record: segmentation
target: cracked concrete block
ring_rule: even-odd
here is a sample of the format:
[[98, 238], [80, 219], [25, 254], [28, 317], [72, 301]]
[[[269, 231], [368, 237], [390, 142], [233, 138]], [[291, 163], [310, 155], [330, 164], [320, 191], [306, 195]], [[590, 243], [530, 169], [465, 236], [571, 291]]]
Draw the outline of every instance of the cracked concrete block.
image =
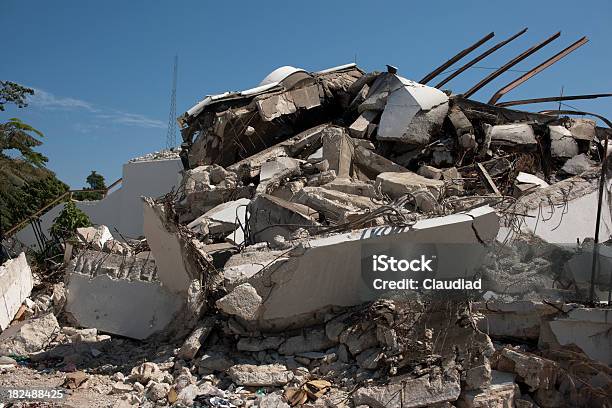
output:
[[143, 199], [144, 213], [144, 234], [147, 239], [148, 244], [155, 259], [158, 277], [166, 289], [173, 293], [187, 293], [192, 279], [197, 279], [201, 271], [197, 265], [191, 265], [186, 254], [186, 245], [183, 239], [179, 235], [176, 227], [165, 220], [165, 213], [162, 205], [155, 204], [150, 198]]
[[345, 179], [337, 178], [327, 184], [323, 184], [321, 187], [325, 189], [333, 190], [344, 193], [373, 198], [376, 194], [373, 184], [357, 180]]
[[265, 121], [271, 121], [276, 118], [294, 113], [299, 109], [311, 109], [321, 104], [317, 85], [313, 85], [285, 92], [265, 98], [260, 98], [256, 101], [256, 105], [261, 117]]
[[300, 353], [326, 350], [336, 345], [336, 342], [330, 340], [326, 335], [324, 329], [320, 329], [316, 330], [309, 330], [304, 334], [287, 338], [285, 342], [278, 349], [279, 353], [285, 355], [295, 355]]
[[[68, 267], [66, 311], [83, 327], [93, 327], [106, 332], [141, 340], [167, 327], [183, 306], [184, 299], [168, 291], [157, 282], [137, 279], [135, 275], [144, 276], [150, 274], [154, 276], [154, 272], [145, 272], [153, 262], [134, 258], [119, 259], [131, 272], [132, 279], [127, 278], [119, 268], [113, 266], [108, 254], [103, 253], [92, 259], [91, 250], [74, 259]], [[138, 267], [144, 267], [143, 272], [135, 272]], [[95, 270], [86, 265], [99, 265]], [[110, 270], [111, 274], [102, 272]], [[105, 263], [111, 267], [104, 267]], [[114, 255], [119, 258], [125, 257]]]
[[254, 198], [248, 206], [249, 216], [248, 222], [251, 233], [250, 239], [254, 242], [270, 242], [276, 235], [280, 235], [287, 239], [291, 239], [292, 232], [301, 227], [306, 227], [318, 225], [315, 219], [318, 216], [315, 210], [304, 205], [284, 200], [280, 198], [265, 194], [260, 194]]
[[377, 82], [381, 82], [379, 92], [383, 93], [388, 90], [388, 95], [380, 121], [377, 134], [377, 140], [398, 141], [413, 144], [425, 144], [429, 142], [432, 131], [441, 126], [448, 112], [448, 97], [440, 90], [420, 84], [392, 74], [380, 75], [371, 88], [376, 89]]
[[504, 408], [511, 408], [515, 407], [515, 399], [521, 396], [519, 387], [514, 381], [515, 376], [513, 374], [492, 370], [492, 377], [490, 385], [479, 390], [472, 391], [468, 391], [462, 394], [457, 403], [457, 408], [489, 408], [493, 407]]
[[586, 154], [582, 153], [571, 158], [566, 161], [561, 169], [561, 171], [567, 174], [574, 175], [578, 175], [586, 171], [595, 166], [595, 162], [588, 158]]
[[317, 85], [313, 86], [307, 86], [300, 88], [294, 89], [290, 92], [293, 101], [295, 105], [299, 110], [299, 108], [310, 109], [319, 106], [321, 103], [319, 96], [319, 91]]
[[328, 219], [340, 222], [345, 222], [364, 213], [365, 210], [371, 210], [375, 207], [373, 203], [369, 198], [356, 195], [348, 194], [333, 190], [320, 187], [305, 187], [292, 198], [293, 201], [304, 205], [315, 210]]
[[6, 329], [9, 325], [23, 302], [31, 293], [33, 286], [32, 274], [24, 253], [23, 252], [16, 258], [8, 260], [0, 266], [0, 331]]
[[395, 172], [399, 173], [408, 172], [406, 168], [360, 145], [356, 145], [354, 148], [354, 160], [355, 166], [359, 168], [369, 179], [375, 179], [380, 173], [387, 172]]
[[576, 156], [579, 152], [579, 147], [571, 132], [563, 126], [548, 126], [551, 142], [551, 156], [558, 158], [570, 158]]
[[406, 194], [415, 192], [422, 188], [425, 188], [433, 194], [436, 199], [440, 197], [444, 184], [444, 182], [440, 180], [435, 180], [423, 177], [415, 173], [409, 172], [400, 173], [390, 172], [386, 172], [378, 175], [376, 181], [376, 188], [389, 196], [393, 199], [396, 199]]
[[329, 164], [329, 169], [336, 172], [337, 177], [343, 178], [347, 178], [350, 176], [353, 156], [353, 147], [343, 128], [335, 127], [330, 127], [324, 131], [322, 138], [323, 142], [323, 158], [327, 160]]
[[[550, 243], [575, 244], [577, 239], [582, 240], [593, 237], [593, 229], [597, 212], [593, 210], [597, 204], [599, 171], [598, 167], [592, 167], [579, 175], [560, 181], [545, 188], [539, 188], [521, 197], [517, 202], [517, 211], [528, 216], [520, 218], [524, 226], [523, 231], [533, 233], [542, 239]], [[603, 205], [601, 228], [599, 238], [601, 243], [606, 240], [612, 235], [612, 210], [605, 199]], [[514, 235], [505, 225], [500, 231], [499, 239], [502, 241]], [[564, 211], [554, 211], [563, 205]]]
[[406, 408], [432, 406], [446, 402], [456, 401], [460, 394], [461, 390], [457, 375], [453, 376], [444, 376], [440, 375], [434, 376], [424, 375], [423, 377], [415, 379], [399, 377], [393, 378], [390, 384], [378, 386], [367, 386], [357, 389], [353, 395], [353, 403], [356, 405], [366, 405], [373, 408]]
[[436, 168], [432, 166], [425, 165], [421, 165], [417, 171], [417, 175], [418, 174], [424, 177], [434, 180], [438, 180], [442, 179], [442, 176], [443, 170]]
[[521, 382], [528, 386], [530, 393], [539, 389], [549, 390], [554, 388], [556, 382], [558, 367], [557, 363], [530, 353], [505, 347], [496, 355], [495, 366], [497, 370], [501, 371], [514, 373], [518, 375]]
[[612, 338], [609, 334], [612, 330], [612, 310], [601, 308], [587, 308], [579, 307], [570, 311], [564, 316], [560, 316], [543, 322], [539, 340], [540, 347], [546, 347], [555, 348], [567, 345], [574, 345], [581, 349], [589, 358], [608, 365], [612, 364]]
[[459, 106], [455, 105], [449, 109], [448, 116], [449, 119], [456, 132], [456, 136], [460, 137], [465, 134], [474, 134], [474, 129], [471, 123], [467, 117], [463, 112]]
[[288, 157], [278, 157], [273, 160], [268, 161], [262, 164], [260, 174], [260, 182], [270, 179], [275, 175], [281, 173], [286, 170], [299, 168], [300, 162], [299, 160]]
[[509, 303], [494, 301], [474, 303], [474, 310], [482, 314], [481, 318], [477, 319], [478, 328], [482, 331], [494, 337], [507, 338], [513, 338], [528, 341], [533, 341], [539, 338], [541, 325], [548, 319], [560, 312], [552, 306], [540, 302], [526, 301], [517, 301]]
[[284, 366], [280, 364], [260, 365], [239, 364], [231, 367], [228, 371], [229, 377], [237, 384], [242, 386], [259, 387], [283, 386], [292, 380], [295, 375]]
[[210, 210], [187, 225], [188, 228], [195, 232], [215, 234], [225, 234], [236, 231], [236, 235], [234, 241], [239, 244], [245, 240], [241, 229], [237, 227], [239, 221], [244, 227], [246, 220], [246, 208], [251, 200], [247, 198], [240, 199], [221, 203]]
[[496, 144], [504, 146], [535, 146], [537, 142], [534, 131], [529, 124], [519, 123], [520, 124], [499, 125], [488, 127], [487, 132], [490, 136], [491, 144], [495, 145]]
[[257, 318], [259, 314], [259, 309], [262, 303], [262, 298], [250, 284], [244, 283], [236, 287], [228, 294], [216, 302], [217, 307], [227, 314], [237, 316], [245, 320], [253, 320]]
[[5, 330], [0, 335], [0, 356], [12, 355], [27, 356], [28, 354], [40, 351], [46, 347], [53, 339], [58, 334], [60, 329], [57, 321], [53, 313], [48, 313], [36, 318], [15, 323]]
[[113, 239], [113, 237], [106, 225], [101, 225], [97, 227], [89, 227], [77, 228], [76, 235], [79, 242], [86, 245], [91, 245], [94, 249], [101, 250], [103, 249], [106, 242]]
[[349, 133], [352, 137], [359, 138], [367, 138], [369, 135], [369, 125], [375, 120], [379, 112], [368, 110], [360, 114], [358, 118], [350, 125], [349, 129]]
[[280, 346], [285, 340], [284, 338], [271, 336], [267, 336], [263, 338], [245, 337], [241, 337], [236, 346], [237, 349], [243, 351], [257, 352], [267, 350], [277, 350]]
[[593, 141], [596, 135], [596, 122], [590, 119], [576, 118], [570, 118], [570, 124], [569, 131], [575, 139], [587, 141]]

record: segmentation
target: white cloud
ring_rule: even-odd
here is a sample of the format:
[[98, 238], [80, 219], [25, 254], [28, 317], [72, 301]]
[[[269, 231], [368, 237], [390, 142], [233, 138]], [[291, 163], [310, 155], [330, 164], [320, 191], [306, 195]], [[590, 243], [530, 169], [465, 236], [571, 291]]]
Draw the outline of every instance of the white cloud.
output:
[[95, 106], [88, 102], [79, 99], [68, 97], [60, 97], [40, 89], [34, 88], [35, 94], [29, 98], [30, 106], [43, 109], [54, 110], [58, 109], [72, 111], [81, 111], [89, 114], [93, 114], [91, 121], [86, 124], [81, 123], [73, 128], [82, 133], [88, 133], [95, 129], [98, 129], [110, 123], [120, 125], [147, 128], [154, 128], [163, 129], [167, 125], [162, 121], [140, 114], [125, 112], [113, 109], [104, 108]]
[[118, 111], [112, 111], [114, 112], [99, 114], [95, 116], [98, 118], [107, 120], [113, 123], [129, 126], [134, 126], [148, 128], [165, 128], [166, 124], [162, 121], [155, 119], [149, 118], [144, 115], [124, 112]]
[[29, 101], [32, 106], [39, 107], [46, 109], [67, 109], [65, 110], [83, 109], [90, 112], [96, 112], [97, 110], [89, 103], [85, 101], [68, 97], [58, 97], [50, 93], [43, 90], [34, 88], [34, 95], [28, 98]]

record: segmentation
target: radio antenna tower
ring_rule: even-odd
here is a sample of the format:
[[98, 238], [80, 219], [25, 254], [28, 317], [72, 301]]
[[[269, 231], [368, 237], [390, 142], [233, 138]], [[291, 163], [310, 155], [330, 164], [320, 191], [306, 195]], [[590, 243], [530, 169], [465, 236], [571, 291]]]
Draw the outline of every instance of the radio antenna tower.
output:
[[176, 147], [177, 142], [176, 137], [177, 130], [176, 113], [176, 95], [177, 79], [178, 59], [178, 55], [175, 55], [174, 59], [173, 76], [173, 81], [171, 94], [170, 109], [168, 122], [168, 126], [166, 138], [166, 149], [170, 149]]

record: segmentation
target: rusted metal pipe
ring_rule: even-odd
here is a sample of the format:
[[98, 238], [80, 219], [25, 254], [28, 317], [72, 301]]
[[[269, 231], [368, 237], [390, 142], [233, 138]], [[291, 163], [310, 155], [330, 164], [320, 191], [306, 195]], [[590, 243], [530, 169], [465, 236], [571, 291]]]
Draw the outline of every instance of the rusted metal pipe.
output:
[[519, 100], [505, 102], [501, 102], [495, 105], [499, 107], [507, 107], [519, 105], [533, 104], [537, 103], [554, 102], [576, 100], [581, 100], [594, 99], [604, 97], [612, 97], [612, 93], [604, 93], [600, 94], [594, 94], [559, 96], [538, 98]]
[[588, 42], [587, 37], [583, 37], [577, 41], [529, 71], [500, 89], [492, 96], [488, 103], [493, 105], [505, 94], [525, 82], [531, 78], [557, 62], [572, 52]]
[[438, 83], [435, 87], [439, 89], [445, 84], [459, 75], [471, 67], [507, 44], [523, 34], [529, 29], [525, 28], [509, 38], [498, 43], [484, 52], [467, 63], [460, 68], [455, 71]]
[[492, 73], [486, 77], [463, 94], [464, 98], [468, 98], [476, 92], [506, 71], [529, 56], [536, 52], [560, 36], [560, 32], [556, 33], [540, 43], [530, 48], [517, 56]]
[[490, 39], [494, 37], [494, 32], [491, 32], [473, 44], [469, 47], [463, 50], [450, 59], [440, 66], [428, 74], [418, 82], [422, 84], [425, 84], [437, 76], [449, 67]]
[[[602, 210], [603, 194], [605, 186], [606, 163], [608, 150], [608, 144], [609, 140], [607, 132], [605, 134], [604, 151], [601, 166], [599, 185], [598, 200], [597, 215], [595, 229], [594, 244], [591, 269], [591, 282], [589, 294], [589, 300], [592, 305], [594, 302], [594, 296], [596, 269], [599, 249], [598, 246], [601, 214]], [[552, 110], [548, 111], [544, 111], [545, 114], [568, 115], [593, 116], [603, 121], [608, 128], [612, 129], [612, 122], [602, 115], [582, 111], [564, 110]]]

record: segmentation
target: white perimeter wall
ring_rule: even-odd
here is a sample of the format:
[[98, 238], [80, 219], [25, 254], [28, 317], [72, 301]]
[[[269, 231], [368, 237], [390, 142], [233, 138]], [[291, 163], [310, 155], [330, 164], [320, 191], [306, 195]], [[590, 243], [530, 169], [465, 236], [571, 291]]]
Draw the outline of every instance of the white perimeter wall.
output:
[[[175, 190], [180, 183], [182, 166], [180, 159], [159, 160], [130, 162], [123, 165], [123, 181], [121, 187], [100, 201], [86, 201], [76, 202], [77, 206], [86, 213], [94, 224], [102, 224], [108, 226], [113, 235], [119, 236], [114, 229], [117, 229], [124, 237], [137, 238], [143, 235], [143, 204], [140, 197], [145, 196], [156, 198], [168, 193], [174, 186]], [[41, 227], [47, 233], [53, 222], [63, 208], [63, 202], [50, 210], [41, 217]], [[32, 227], [29, 225], [16, 234], [16, 239], [29, 246], [36, 246], [36, 240]]]

